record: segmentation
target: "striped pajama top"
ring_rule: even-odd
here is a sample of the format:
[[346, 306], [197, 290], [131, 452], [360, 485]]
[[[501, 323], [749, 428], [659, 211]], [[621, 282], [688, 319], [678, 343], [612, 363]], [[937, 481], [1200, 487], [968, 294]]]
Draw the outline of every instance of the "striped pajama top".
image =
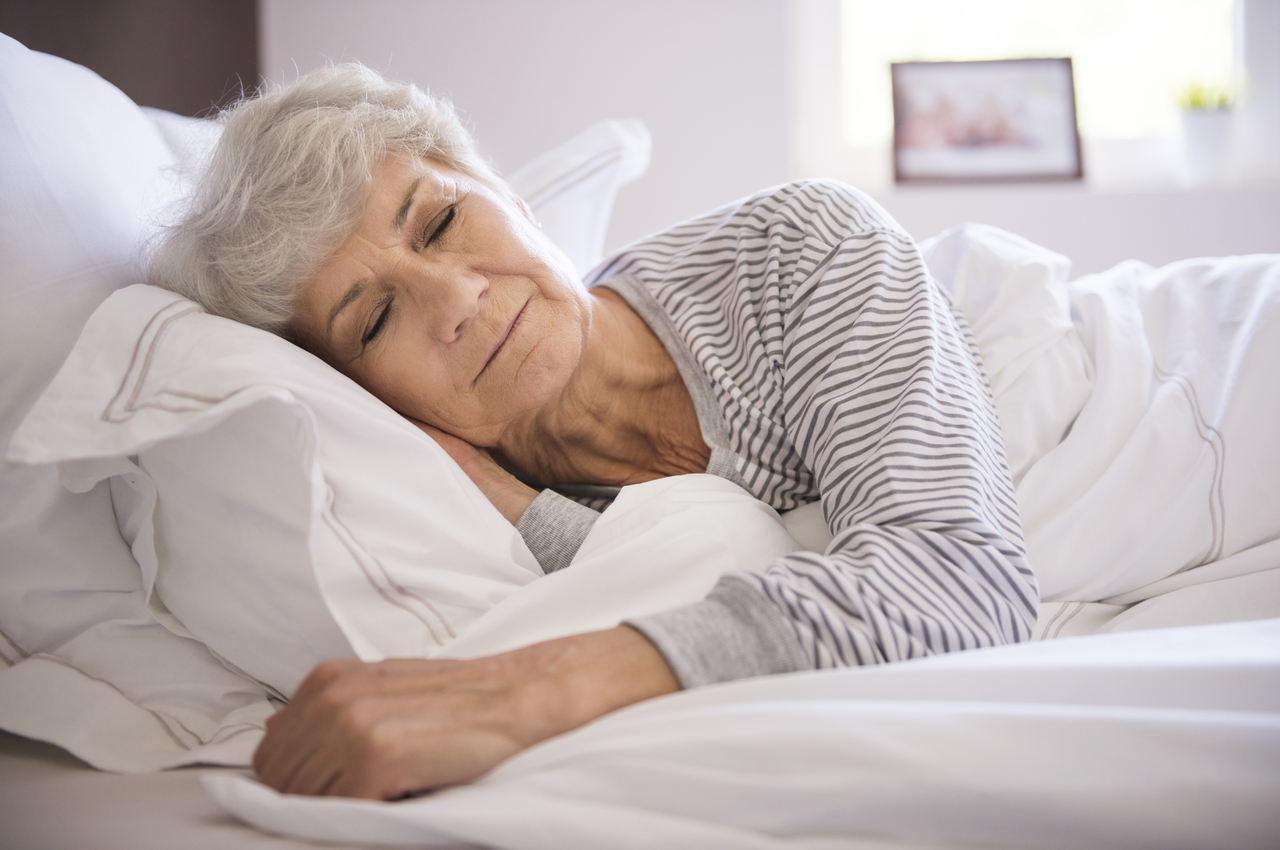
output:
[[[1038, 592], [1026, 556], [1000, 429], [972, 333], [930, 276], [915, 243], [876, 203], [850, 187], [832, 181], [807, 181], [776, 187], [628, 245], [591, 273], [586, 283], [613, 288], [648, 322], [682, 371], [712, 455], [708, 471], [732, 479], [778, 511], [820, 499], [833, 538], [825, 553], [797, 552], [776, 560], [764, 573], [726, 574], [704, 602], [629, 622], [657, 645], [684, 687], [775, 672], [894, 661], [1027, 639], [1037, 618]], [[536, 554], [552, 540], [579, 545], [596, 513], [544, 492], [518, 525]]]

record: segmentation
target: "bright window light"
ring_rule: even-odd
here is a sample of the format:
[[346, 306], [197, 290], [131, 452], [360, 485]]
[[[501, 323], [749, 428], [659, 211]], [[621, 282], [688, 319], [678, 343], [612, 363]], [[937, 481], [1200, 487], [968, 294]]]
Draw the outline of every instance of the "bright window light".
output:
[[857, 146], [883, 145], [893, 137], [889, 63], [899, 61], [942, 61], [1070, 56], [1073, 60], [1080, 134], [1090, 139], [1129, 139], [1173, 134], [1177, 127], [1177, 98], [1190, 84], [1229, 88], [1234, 82], [1233, 0], [895, 0], [842, 0], [842, 52], [844, 107], [843, 133], [847, 143]]

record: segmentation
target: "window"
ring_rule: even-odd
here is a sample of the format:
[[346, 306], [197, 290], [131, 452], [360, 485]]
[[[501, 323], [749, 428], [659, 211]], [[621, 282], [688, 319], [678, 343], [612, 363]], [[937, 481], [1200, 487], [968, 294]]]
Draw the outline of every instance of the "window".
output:
[[[1265, 83], [1244, 93], [1247, 107], [1259, 109], [1280, 124], [1280, 94], [1265, 56], [1273, 48], [1256, 37], [1248, 38], [1240, 21], [1253, 17], [1252, 30], [1271, 28], [1280, 12], [1280, 0], [795, 0], [793, 16], [795, 87], [792, 173], [837, 176], [877, 193], [892, 188], [892, 114], [889, 63], [897, 61], [931, 61], [1071, 56], [1074, 65], [1078, 119], [1084, 150], [1086, 180], [1093, 186], [1170, 186], [1186, 181], [1177, 97], [1192, 84], [1228, 88], [1239, 95], [1243, 76], [1237, 65], [1246, 48], [1262, 66]], [[1255, 129], [1260, 151], [1271, 137]], [[1257, 161], [1276, 159], [1269, 152]]]
[[885, 144], [893, 135], [888, 69], [890, 62], [993, 59], [1070, 56], [1074, 61], [1079, 129], [1085, 139], [1129, 139], [1174, 134], [1177, 130], [1177, 96], [1192, 83], [1229, 88], [1234, 82], [1234, 0], [949, 0], [844, 0], [842, 9], [843, 135], [848, 143], [859, 146]]

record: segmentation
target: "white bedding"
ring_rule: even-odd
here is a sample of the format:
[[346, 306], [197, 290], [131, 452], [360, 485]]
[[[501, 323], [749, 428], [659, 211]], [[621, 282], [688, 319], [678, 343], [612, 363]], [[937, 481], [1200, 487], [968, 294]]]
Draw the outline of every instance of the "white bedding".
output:
[[[1024, 645], [880, 668], [742, 682], [678, 695], [629, 709], [523, 754], [472, 786], [397, 805], [282, 798], [244, 779], [214, 778], [209, 788], [230, 810], [260, 826], [324, 840], [482, 843], [501, 847], [650, 846], [1279, 846], [1280, 620]], [[1045, 597], [1037, 638], [1280, 618], [1280, 392], [1271, 373], [1280, 361], [1280, 256], [1198, 260], [1155, 269], [1132, 263], [1070, 283], [1067, 260], [1001, 231], [968, 225], [925, 245], [931, 269], [968, 316], [980, 344], [1000, 413], [1031, 558]], [[6, 570], [0, 593], [0, 728], [57, 743], [101, 768], [138, 772], [194, 763], [245, 764], [272, 709], [271, 688], [223, 665], [207, 647], [245, 643], [232, 618], [202, 622], [200, 638], [156, 601], [128, 544], [139, 540], [123, 477], [75, 494], [59, 486], [55, 468], [0, 462], [0, 539]], [[172, 171], [190, 124], [143, 112], [84, 69], [32, 53], [0, 35], [0, 165], [7, 192], [0, 195], [6, 265], [0, 272], [5, 442], [53, 376], [83, 321], [110, 293], [138, 280], [142, 241], [154, 231], [157, 205], [179, 190]], [[757, 568], [796, 546], [822, 548], [828, 535], [816, 504], [781, 519], [724, 480], [691, 475], [628, 488], [597, 524], [571, 568], [498, 594], [449, 641], [422, 654], [474, 656], [593, 628], [699, 599], [724, 570]], [[643, 167], [648, 145], [641, 127], [629, 123], [592, 130], [567, 152], [598, 202]], [[599, 215], [553, 207], [568, 194], [548, 190], [535, 205], [550, 227]], [[270, 657], [256, 674], [287, 683], [308, 656]], [[385, 623], [373, 598], [344, 633], [376, 633]], [[527, 174], [530, 194], [557, 177], [547, 159]], [[580, 266], [599, 248], [596, 236], [576, 244]], [[300, 644], [317, 637], [297, 623]]]
[[245, 777], [206, 776], [205, 787], [227, 809], [261, 829], [314, 840], [430, 846], [460, 842], [498, 848], [655, 847], [739, 848], [827, 847], [1192, 848], [1274, 848], [1280, 834], [1280, 620], [1024, 644], [871, 668], [769, 677], [681, 693], [626, 709], [520, 754], [472, 785], [396, 803], [282, 796]]
[[1280, 361], [1280, 258], [1274, 255], [1190, 260], [1155, 269], [1133, 261], [1068, 282], [1068, 262], [1015, 236], [987, 227], [965, 225], [926, 244], [931, 271], [951, 290], [973, 326], [988, 369], [1008, 448], [1029, 555], [1044, 600], [1036, 636], [1042, 637], [1280, 616], [1280, 439], [1280, 389], [1273, 374]]
[[[495, 847], [614, 846], [779, 847], [783, 846], [1272, 847], [1280, 834], [1280, 631], [1280, 604], [1280, 518], [1267, 498], [1280, 465], [1272, 435], [1280, 431], [1280, 396], [1266, 380], [1280, 350], [1280, 264], [1274, 256], [1191, 262], [1156, 270], [1134, 264], [1067, 284], [1065, 263], [1009, 234], [970, 226], [927, 246], [942, 278], [971, 319], [989, 369], [1010, 444], [1032, 560], [1049, 594], [1038, 636], [1145, 630], [956, 655], [882, 668], [763, 679], [678, 695], [618, 713], [515, 758], [473, 786], [396, 804], [284, 798], [249, 780], [216, 776], [205, 783], [217, 800], [250, 823], [293, 836], [390, 843], [473, 842]], [[601, 520], [572, 568], [518, 591], [463, 633], [445, 655], [478, 655], [619, 620], [612, 612], [697, 599], [720, 565], [702, 555], [673, 570], [668, 559], [704, 549], [741, 565], [745, 534], [775, 524], [764, 512], [721, 527], [700, 505], [665, 506], [726, 484], [675, 478], [627, 489]], [[810, 546], [824, 543], [811, 506], [786, 520]], [[1146, 631], [1155, 627], [1255, 619], [1240, 625]], [[635, 546], [608, 547], [635, 533]]]
[[[1066, 261], [1022, 240], [991, 228], [967, 227], [927, 245], [933, 267], [969, 316], [986, 360], [1016, 472], [1032, 562], [1049, 600], [1037, 634], [1056, 637], [1097, 631], [1280, 617], [1276, 549], [1280, 520], [1265, 501], [1242, 499], [1217, 515], [1218, 526], [1236, 529], [1233, 546], [1244, 547], [1218, 562], [1196, 565], [1212, 529], [1203, 506], [1223, 476], [1246, 495], [1271, 487], [1269, 470], [1279, 467], [1267, 436], [1280, 428], [1280, 410], [1262, 385], [1280, 332], [1267, 333], [1280, 316], [1280, 265], [1275, 258], [1241, 258], [1140, 271], [1126, 265], [1106, 275], [1066, 284]], [[724, 481], [702, 475], [627, 488], [589, 537], [573, 568], [535, 582], [519, 581], [500, 593], [484, 590], [471, 605], [494, 605], [439, 650], [424, 645], [423, 655], [483, 655], [546, 638], [609, 626], [626, 618], [695, 602], [728, 568], [760, 568], [796, 544], [773, 514]], [[20, 685], [0, 692], [0, 726], [64, 745], [101, 767], [139, 771], [200, 760], [244, 764], [270, 711], [266, 690], [247, 680], [242, 692], [224, 696], [226, 683], [185, 683], [189, 697], [175, 710], [172, 696], [138, 712], [116, 690], [135, 667], [134, 652], [99, 659], [96, 679], [77, 678], [75, 668], [56, 658], [30, 658], [0, 676]], [[1220, 416], [1208, 442], [1198, 429], [1202, 408], [1164, 403], [1183, 378], [1154, 385], [1132, 369], [1118, 370], [1142, 392], [1132, 394], [1093, 366], [1108, 345], [1149, 345], [1113, 316], [1130, 317], [1167, 290], [1216, 276], [1240, 285], [1192, 288], [1201, 299], [1181, 310], [1207, 315], [1250, 295], [1246, 317], [1256, 333], [1224, 349], [1231, 359], [1199, 365], [1200, 398], [1233, 400], [1211, 380], [1214, 369], [1233, 369], [1227, 389], [1250, 394], [1243, 417]], [[277, 618], [272, 624], [291, 645], [322, 647], [340, 627], [347, 636], [378, 633], [398, 610], [393, 599], [368, 593], [357, 605], [337, 597], [311, 608], [318, 616]], [[244, 669], [261, 669], [267, 686], [286, 690], [311, 665], [306, 653], [294, 653], [284, 679], [271, 680], [263, 666], [252, 666], [255, 642], [270, 641], [270, 631], [247, 642], [239, 607], [231, 596], [220, 603], [227, 615], [203, 610], [196, 636]], [[1133, 558], [1134, 541], [1154, 539], [1132, 566], [1131, 603], [1098, 597], [1097, 584], [1116, 581], [1115, 558]], [[117, 338], [120, 357], [84, 354], [67, 362], [91, 375], [132, 368], [133, 337]], [[53, 439], [65, 410], [41, 401], [34, 410], [50, 422], [15, 440], [9, 455], [22, 457], [34, 439]], [[808, 546], [823, 547], [825, 534], [812, 505], [786, 521]], [[1214, 455], [1215, 438], [1235, 448], [1235, 464], [1218, 464], [1217, 477], [1198, 473]], [[1124, 475], [1107, 475], [1094, 460], [1101, 446], [1115, 444]], [[1181, 338], [1189, 351], [1213, 350], [1212, 326]], [[341, 479], [316, 481], [322, 503], [346, 491]], [[113, 706], [88, 725], [74, 722], [85, 703]], [[205, 729], [196, 746], [175, 746], [174, 729]], [[1117, 438], [1116, 398], [1137, 411]], [[1142, 522], [1152, 515], [1184, 532], [1178, 539]], [[1074, 306], [1078, 298], [1102, 302], [1092, 317]], [[101, 308], [107, 312], [132, 303], [124, 291]], [[206, 693], [214, 697], [207, 715], [193, 714]], [[273, 568], [269, 560], [243, 563], [250, 572]], [[1189, 483], [1184, 488], [1169, 488], [1171, 470]], [[346, 566], [357, 586], [363, 579], [356, 566]], [[132, 516], [117, 494], [116, 514]], [[65, 713], [44, 710], [51, 703], [68, 705]], [[63, 480], [76, 478], [78, 466], [66, 467]], [[1064, 379], [1074, 376], [1078, 386], [1064, 390]], [[1056, 465], [1056, 475], [1041, 475], [1045, 465]], [[67, 385], [61, 373], [52, 389]], [[397, 584], [414, 581], [407, 571]]]

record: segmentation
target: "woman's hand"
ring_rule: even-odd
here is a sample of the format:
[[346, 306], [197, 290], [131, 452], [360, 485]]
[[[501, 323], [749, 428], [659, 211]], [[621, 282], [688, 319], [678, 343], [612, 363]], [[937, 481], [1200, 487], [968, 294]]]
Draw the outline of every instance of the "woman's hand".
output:
[[516, 524], [525, 511], [537, 496], [538, 492], [526, 485], [499, 465], [488, 452], [444, 431], [416, 420], [410, 420], [425, 433], [436, 440], [479, 488], [486, 497], [512, 525]]
[[553, 640], [498, 655], [468, 661], [396, 659], [381, 662], [333, 661], [318, 666], [299, 687], [288, 706], [268, 720], [267, 733], [254, 755], [253, 765], [263, 782], [283, 792], [387, 799], [472, 780], [523, 749], [627, 705], [680, 688], [666, 662], [650, 642], [634, 629], [622, 627]]

